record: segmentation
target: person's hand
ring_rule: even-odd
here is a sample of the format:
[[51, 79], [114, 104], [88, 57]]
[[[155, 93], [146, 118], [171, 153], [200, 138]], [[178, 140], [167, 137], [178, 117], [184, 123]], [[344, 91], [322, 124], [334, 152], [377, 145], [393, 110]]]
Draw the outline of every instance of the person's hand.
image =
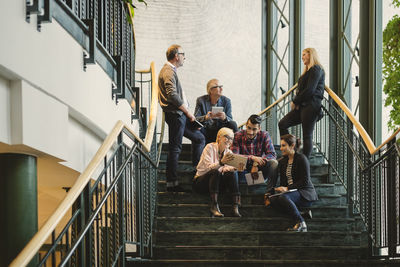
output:
[[225, 164], [234, 159], [234, 155], [231, 153], [227, 153], [225, 154], [224, 155], [222, 159], [221, 158], [221, 163]]
[[251, 171], [251, 173], [258, 173], [258, 167], [256, 166], [252, 166]]
[[235, 167], [231, 166], [223, 166], [221, 170], [222, 173], [231, 172], [235, 171], [236, 169]]
[[224, 120], [226, 119], [226, 115], [225, 112], [217, 112], [215, 117], [219, 119]]
[[266, 164], [266, 160], [264, 158], [255, 156], [252, 156], [251, 159], [254, 163], [255, 162], [260, 166], [264, 166]]
[[288, 187], [281, 186], [279, 187], [274, 188], [276, 192], [280, 193], [288, 191]]
[[291, 110], [294, 110], [296, 107], [297, 106], [293, 103], [295, 102], [290, 102], [290, 106]]
[[192, 122], [194, 122], [196, 118], [195, 117], [192, 113], [188, 112], [186, 115], [188, 119]]
[[206, 121], [212, 119], [213, 117], [213, 115], [211, 111], [207, 112], [207, 114], [205, 115], [205, 119]]

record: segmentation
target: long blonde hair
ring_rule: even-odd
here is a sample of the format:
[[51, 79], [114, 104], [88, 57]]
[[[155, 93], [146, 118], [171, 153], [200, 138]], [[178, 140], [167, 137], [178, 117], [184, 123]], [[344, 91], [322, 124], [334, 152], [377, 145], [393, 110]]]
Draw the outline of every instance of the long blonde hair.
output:
[[323, 70], [323, 68], [320, 62], [318, 54], [315, 48], [306, 48], [301, 52], [307, 52], [309, 54], [310, 58], [309, 68], [306, 64], [304, 67], [302, 75], [304, 75], [308, 70], [309, 69], [315, 65], [319, 65]]

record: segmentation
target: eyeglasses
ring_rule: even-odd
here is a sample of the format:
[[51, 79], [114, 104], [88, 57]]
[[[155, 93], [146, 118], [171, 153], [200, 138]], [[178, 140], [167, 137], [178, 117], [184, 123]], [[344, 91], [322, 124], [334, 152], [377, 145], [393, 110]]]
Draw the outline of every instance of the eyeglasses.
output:
[[222, 90], [223, 86], [224, 85], [217, 85], [212, 87], [209, 89], [221, 88]]
[[225, 138], [230, 141], [233, 141], [234, 138], [230, 136], [226, 135], [224, 135]]
[[185, 58], [185, 53], [184, 52], [180, 53], [182, 52], [178, 52], [178, 55], [183, 55]]

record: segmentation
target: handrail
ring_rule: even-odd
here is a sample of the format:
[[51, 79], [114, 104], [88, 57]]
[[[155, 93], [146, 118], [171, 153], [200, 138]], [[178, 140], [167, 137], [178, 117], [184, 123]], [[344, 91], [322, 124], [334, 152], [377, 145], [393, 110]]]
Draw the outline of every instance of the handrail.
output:
[[395, 138], [400, 132], [400, 128], [399, 128], [389, 137], [379, 146], [375, 149], [371, 155], [373, 155], [377, 153], [377, 152], [381, 150], [381, 148], [387, 144]]
[[[11, 267], [15, 267], [26, 266], [36, 254], [47, 239], [55, 229], [57, 225], [68, 211], [79, 196], [84, 188], [90, 181], [98, 165], [102, 163], [107, 153], [112, 147], [116, 139], [123, 129], [126, 129], [144, 148], [148, 152], [150, 151], [155, 129], [158, 104], [157, 100], [158, 94], [158, 86], [156, 82], [153, 82], [152, 87], [152, 102], [149, 121], [149, 126], [147, 130], [146, 136], [143, 142], [130, 127], [121, 121], [117, 122], [110, 133], [106, 138], [86, 168], [79, 177], [55, 211], [14, 260], [10, 264]], [[155, 78], [155, 73], [154, 62], [151, 62], [150, 70], [152, 74], [152, 78]]]
[[330, 88], [325, 85], [325, 89], [333, 100], [337, 103], [340, 108], [347, 116], [351, 121], [356, 128], [358, 132], [363, 140], [370, 154], [372, 155], [376, 148], [370, 137], [361, 124], [354, 116], [347, 106], [344, 103]]
[[[380, 146], [376, 147], [373, 142], [369, 135], [361, 124], [354, 116], [350, 110], [342, 100], [334, 93], [332, 89], [325, 85], [325, 90], [329, 95], [343, 111], [351, 121], [356, 128], [367, 148], [370, 155], [376, 154], [384, 145], [388, 143], [400, 132], [400, 128], [384, 141]], [[284, 100], [291, 92], [297, 88], [297, 83], [293, 87], [272, 104], [259, 113], [257, 115], [262, 115]], [[238, 126], [241, 128], [247, 123], [245, 122]]]

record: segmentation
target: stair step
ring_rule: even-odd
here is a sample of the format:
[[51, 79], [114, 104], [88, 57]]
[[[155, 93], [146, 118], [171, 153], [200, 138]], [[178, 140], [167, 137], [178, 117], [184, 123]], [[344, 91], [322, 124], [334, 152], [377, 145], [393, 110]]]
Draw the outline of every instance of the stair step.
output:
[[[177, 171], [180, 172], [191, 171], [196, 169], [192, 165], [191, 157], [189, 156], [182, 160], [179, 160], [178, 168]], [[324, 164], [320, 165], [310, 165], [310, 174], [311, 176], [316, 175], [320, 175], [327, 174], [328, 172], [328, 166], [327, 164]], [[166, 160], [160, 159], [159, 168], [161, 171], [166, 169]]]
[[[157, 216], [165, 217], [173, 215], [175, 217], [205, 217], [209, 216], [209, 204], [158, 204], [158, 212]], [[309, 209], [311, 209], [314, 217], [319, 218], [348, 218], [348, 207], [345, 205], [340, 206], [334, 205], [336, 206], [313, 206]], [[262, 205], [245, 205], [243, 204], [240, 209], [241, 214], [245, 217], [280, 217], [283, 215], [278, 211], [270, 207], [265, 207]], [[231, 205], [220, 205], [221, 211], [227, 216], [231, 216]]]
[[131, 258], [127, 258], [126, 267], [137, 266], [151, 266], [174, 267], [185, 267], [189, 266], [194, 267], [262, 267], [272, 267], [277, 266], [282, 267], [293, 266], [303, 266], [312, 267], [316, 266], [321, 267], [335, 267], [339, 266], [344, 267], [352, 267], [356, 266], [363, 267], [390, 266], [399, 266], [400, 262], [399, 260], [393, 260], [389, 261], [381, 260], [325, 260], [327, 259], [319, 260], [311, 259], [313, 260], [266, 260], [179, 260], [175, 259], [171, 260], [152, 260], [138, 261], [138, 259]]
[[344, 232], [340, 231], [312, 231], [299, 233], [295, 232], [281, 231], [195, 231], [157, 231], [155, 234], [155, 241], [157, 245], [182, 246], [223, 246], [229, 244], [235, 244], [243, 246], [261, 246], [265, 245], [288, 246], [317, 246], [322, 245], [339, 246], [359, 246], [362, 241], [361, 232], [353, 231]]
[[[158, 192], [158, 202], [161, 204], [196, 204], [209, 203], [210, 196], [202, 194], [183, 192], [178, 192], [174, 193], [170, 192]], [[346, 200], [342, 195], [334, 194], [319, 194], [319, 199], [313, 203], [313, 206], [340, 205], [344, 205]], [[241, 199], [242, 204], [257, 204], [262, 205], [264, 197], [263, 194], [266, 191], [263, 189], [260, 194], [242, 194]], [[232, 197], [228, 192], [219, 196], [220, 203], [231, 204], [232, 202]]]
[[[333, 184], [314, 184], [314, 186], [318, 194], [338, 194], [343, 192], [342, 188], [337, 185]], [[248, 194], [251, 192], [254, 194], [264, 194], [266, 189], [266, 184], [257, 185], [253, 186], [247, 186], [247, 184], [239, 184], [239, 187], [241, 194]], [[190, 181], [184, 181], [186, 182], [181, 182], [180, 185], [184, 190], [188, 192], [192, 191], [192, 182]], [[166, 192], [166, 182], [165, 180], [162, 180], [158, 181], [158, 192]], [[338, 187], [338, 189], [335, 188]]]
[[[211, 231], [231, 231], [240, 229], [242, 231], [259, 231], [284, 230], [293, 225], [293, 220], [287, 217], [256, 218], [252, 217], [248, 218], [244, 217], [240, 218], [228, 217], [219, 218], [203, 217], [157, 217], [157, 229], [165, 231], [191, 230], [202, 231], [210, 230]], [[351, 218], [314, 218], [312, 219], [306, 219], [307, 225], [309, 231], [319, 230], [340, 231], [360, 231], [364, 229], [361, 219]]]
[[315, 259], [316, 253], [322, 259], [328, 260], [349, 259], [353, 260], [358, 259], [366, 259], [368, 250], [364, 247], [354, 246], [308, 246], [307, 248], [300, 246], [292, 246], [288, 247], [284, 246], [238, 246], [181, 246], [177, 247], [173, 246], [156, 246], [154, 249], [154, 256], [158, 259], [169, 259], [206, 260], [281, 260], [306, 260]]
[[[183, 170], [178, 169], [177, 173], [178, 177], [178, 181], [181, 183], [185, 183], [189, 182], [191, 183], [195, 174], [195, 170], [194, 168], [190, 166], [185, 166], [187, 167], [183, 167], [182, 166]], [[326, 173], [319, 172], [315, 173], [312, 173], [311, 176], [312, 183], [315, 185], [318, 184], [323, 184], [328, 183], [328, 174]], [[166, 170], [164, 169], [159, 169], [158, 172], [158, 180], [161, 181], [165, 181], [166, 179]]]

